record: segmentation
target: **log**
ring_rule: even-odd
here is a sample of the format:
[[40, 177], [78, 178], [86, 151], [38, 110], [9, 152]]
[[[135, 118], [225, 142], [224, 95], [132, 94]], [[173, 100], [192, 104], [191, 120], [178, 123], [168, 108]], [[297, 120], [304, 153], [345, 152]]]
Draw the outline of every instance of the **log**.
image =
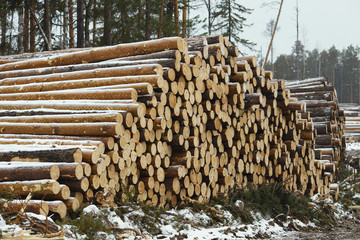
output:
[[24, 123], [14, 123], [2, 122], [0, 131], [1, 134], [25, 134], [54, 135], [79, 136], [118, 136], [122, 134], [121, 125], [116, 123], [72, 123], [74, 124], [66, 123], [54, 123], [50, 124], [46, 123], [38, 123], [31, 125]]
[[60, 175], [60, 171], [58, 165], [48, 164], [38, 164], [34, 165], [22, 164], [10, 164], [4, 165], [6, 164], [0, 164], [0, 181], [14, 181], [35, 180], [48, 179], [57, 180]]
[[[47, 216], [49, 212], [49, 208], [48, 204], [41, 200], [31, 200], [27, 201], [26, 206], [24, 210], [26, 212], [31, 212], [33, 213], [42, 215]], [[5, 211], [8, 212], [19, 212], [25, 205], [25, 201], [27, 200], [21, 200], [21, 199], [9, 201], [2, 199], [0, 199], [0, 204]]]
[[32, 193], [34, 198], [38, 196], [42, 197], [49, 194], [50, 195], [58, 194], [59, 193], [61, 188], [59, 183], [57, 181], [53, 180], [32, 180], [30, 181], [18, 181], [4, 182], [0, 182], [0, 191], [7, 192], [20, 196], [27, 196], [30, 192]]
[[78, 199], [74, 197], [70, 197], [70, 198], [64, 201], [63, 201], [66, 206], [66, 207], [68, 211], [76, 212], [76, 210], [80, 208], [80, 203]]
[[64, 202], [60, 201], [45, 201], [45, 202], [49, 207], [49, 211], [52, 212], [57, 213], [62, 219], [66, 217], [67, 213], [67, 208]]
[[50, 91], [68, 89], [73, 89], [86, 88], [106, 86], [115, 86], [127, 88], [132, 87], [136, 88], [136, 82], [140, 87], [139, 83], [149, 83], [154, 87], [161, 88], [163, 85], [163, 77], [155, 75], [141, 75], [137, 76], [110, 77], [100, 78], [95, 78], [74, 80], [58, 81], [54, 82], [32, 83], [20, 85], [0, 86], [0, 93], [8, 93], [31, 92]]
[[3, 162], [19, 161], [28, 162], [82, 162], [82, 153], [79, 148], [69, 147], [70, 148], [53, 149], [55, 148], [33, 149], [15, 149], [12, 151], [8, 149], [4, 151], [4, 149], [0, 150], [0, 161]]
[[133, 100], [136, 102], [138, 96], [136, 90], [132, 88], [127, 88], [123, 89], [107, 89], [109, 90], [101, 89], [87, 90], [83, 89], [75, 91], [76, 90], [70, 90], [39, 92], [34, 93], [30, 92], [22, 93], [16, 93], [0, 94], [0, 98], [4, 101], [21, 100], [54, 100], [59, 99], [57, 100], [74, 99], [115, 99], [113, 100], [126, 99]]
[[101, 101], [92, 102], [88, 102], [80, 100], [67, 100], [69, 101], [63, 100], [62, 101], [56, 100], [51, 100], [47, 101], [12, 101], [0, 102], [0, 109], [7, 110], [16, 109], [20, 110], [42, 108], [49, 108], [63, 110], [77, 110], [82, 109], [82, 110], [86, 109], [97, 110], [119, 110], [126, 111], [138, 117], [144, 117], [146, 112], [146, 108], [145, 104], [139, 103], [133, 103], [129, 102], [125, 103], [101, 103]]
[[[84, 137], [78, 136], [71, 136], [51, 135], [41, 135], [21, 134], [2, 134], [1, 133], [0, 138], [7, 139], [19, 138], [22, 139], [40, 139], [39, 141], [43, 140], [48, 141], [46, 140], [57, 141], [84, 141]], [[113, 137], [97, 137], [87, 136], [87, 140], [92, 141], [99, 141], [104, 143], [106, 147], [110, 150], [113, 149], [115, 143]], [[77, 145], [81, 145], [83, 144], [79, 144]], [[78, 144], [73, 144], [76, 145]]]
[[85, 62], [97, 62], [115, 58], [137, 55], [141, 54], [158, 52], [162, 51], [166, 49], [177, 49], [181, 52], [186, 52], [188, 48], [186, 42], [182, 38], [176, 37], [170, 38], [164, 38], [160, 40], [153, 40], [128, 44], [121, 44], [113, 46], [103, 47], [96, 48], [79, 52], [64, 54], [58, 56], [54, 56], [47, 58], [34, 59], [18, 62], [5, 64], [0, 67], [0, 71], [5, 71], [31, 68], [35, 68], [53, 66], [57, 66], [75, 64], [81, 64]]
[[2, 117], [0, 117], [0, 122], [12, 122], [33, 123], [73, 123], [96, 122], [115, 122], [121, 124], [125, 122], [128, 127], [132, 125], [133, 119], [131, 114], [124, 111], [118, 111], [114, 112], [99, 113], [77, 114], [64, 114], [32, 116]]
[[146, 65], [114, 67], [110, 68], [101, 68], [92, 70], [71, 72], [59, 73], [52, 74], [26, 77], [10, 78], [0, 80], [0, 85], [5, 86], [11, 85], [51, 82], [61, 81], [68, 80], [85, 79], [96, 78], [115, 77], [137, 75], [154, 75], [163, 76], [163, 70], [161, 66], [157, 64], [146, 64]]

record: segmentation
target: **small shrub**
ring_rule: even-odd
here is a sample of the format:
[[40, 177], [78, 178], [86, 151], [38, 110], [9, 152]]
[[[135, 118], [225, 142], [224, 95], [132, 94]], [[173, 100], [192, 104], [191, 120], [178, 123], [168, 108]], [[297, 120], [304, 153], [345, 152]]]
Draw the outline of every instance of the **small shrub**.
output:
[[95, 240], [98, 238], [96, 237], [98, 232], [103, 232], [110, 233], [111, 229], [109, 225], [104, 221], [105, 217], [106, 216], [100, 215], [96, 215], [92, 213], [84, 213], [84, 212], [80, 214], [79, 218], [73, 219], [68, 219], [62, 223], [64, 224], [68, 224], [73, 226], [71, 229], [73, 232], [81, 234], [85, 234], [87, 240]]
[[[291, 192], [282, 187], [282, 185], [278, 183], [272, 183], [274, 184], [259, 185], [261, 186], [250, 185], [246, 188], [239, 189], [235, 189], [229, 193], [227, 197], [221, 196], [213, 200], [218, 204], [222, 205], [223, 209], [229, 211], [234, 217], [240, 219], [245, 223], [250, 223], [254, 221], [250, 211], [257, 211], [266, 216], [274, 217], [280, 214], [287, 214], [296, 218], [302, 221], [316, 220], [321, 224], [326, 224], [333, 223], [332, 218], [327, 215], [325, 210], [321, 204], [317, 210], [309, 206], [310, 199], [305, 196]], [[235, 202], [240, 199], [245, 205], [243, 210], [235, 206]]]
[[340, 162], [338, 166], [338, 173], [337, 171], [335, 182], [341, 182], [353, 174], [354, 174], [354, 169], [353, 169], [346, 164], [342, 162]]
[[[157, 234], [161, 233], [159, 226], [161, 223], [162, 216], [160, 215], [165, 211], [162, 209], [146, 205], [145, 206], [142, 202], [141, 207], [142, 211], [143, 209], [144, 215], [134, 214], [129, 215], [128, 218], [138, 226], [143, 232], [144, 230], [147, 232], [153, 235], [157, 235]], [[117, 214], [120, 216], [118, 211]]]

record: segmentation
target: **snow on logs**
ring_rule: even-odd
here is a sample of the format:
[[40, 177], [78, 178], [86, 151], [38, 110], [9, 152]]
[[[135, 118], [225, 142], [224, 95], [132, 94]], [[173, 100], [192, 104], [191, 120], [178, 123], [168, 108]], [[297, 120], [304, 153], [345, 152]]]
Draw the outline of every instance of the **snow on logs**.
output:
[[[316, 87], [318, 80], [300, 82], [301, 88], [319, 92], [328, 99], [326, 103], [312, 100], [309, 94], [282, 80], [274, 80], [271, 72], [262, 71], [258, 65], [255, 57], [238, 57], [238, 48], [220, 35], [202, 38], [184, 39], [178, 37], [74, 51], [48, 53], [43, 57], [13, 56], [11, 61], [0, 66], [0, 191], [10, 191], [21, 199], [32, 193], [32, 198], [25, 210], [43, 214], [56, 213], [61, 217], [65, 217], [67, 211], [75, 211], [83, 201], [93, 201], [106, 205], [113, 205], [115, 195], [124, 200], [131, 194], [148, 204], [168, 208], [176, 206], [188, 197], [203, 202], [219, 194], [224, 194], [237, 187], [243, 187], [250, 183], [261, 184], [280, 181], [287, 189], [310, 195], [318, 193], [325, 197], [336, 196], [331, 184], [335, 176], [341, 136], [342, 122], [337, 116], [336, 94], [329, 94], [333, 89], [327, 85], [320, 91]], [[14, 211], [19, 208], [22, 200], [9, 202], [0, 200], [5, 210]]]

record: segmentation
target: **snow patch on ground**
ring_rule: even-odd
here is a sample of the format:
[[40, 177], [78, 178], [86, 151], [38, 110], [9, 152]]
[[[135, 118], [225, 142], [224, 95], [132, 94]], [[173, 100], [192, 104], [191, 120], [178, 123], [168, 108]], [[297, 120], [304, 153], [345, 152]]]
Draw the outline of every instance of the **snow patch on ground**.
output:
[[359, 150], [360, 150], [360, 142], [349, 142], [351, 143], [347, 143], [346, 146], [346, 151]]
[[[94, 217], [101, 216], [111, 223], [114, 228], [122, 229], [111, 234], [102, 232], [98, 232], [95, 236], [99, 239], [114, 240], [119, 238], [118, 233], [126, 239], [169, 239], [180, 239], [201, 240], [224, 239], [284, 239], [297, 233], [296, 230], [317, 229], [315, 223], [311, 222], [305, 223], [282, 214], [272, 218], [268, 216], [264, 216], [258, 212], [251, 212], [252, 216], [255, 220], [252, 224], [245, 224], [239, 219], [234, 219], [233, 215], [219, 206], [213, 207], [221, 213], [214, 213], [223, 221], [215, 223], [209, 212], [195, 211], [190, 208], [177, 209], [161, 212], [161, 214], [154, 223], [159, 231], [155, 234], [151, 234], [145, 231], [142, 223], [135, 221], [140, 217], [148, 216], [141, 207], [120, 206], [124, 211], [109, 210], [111, 208], [101, 208], [94, 205], [90, 205], [84, 209], [84, 212], [94, 214]], [[345, 217], [349, 219], [351, 214], [340, 204], [327, 199], [323, 204], [330, 204], [335, 210], [335, 217], [340, 220]], [[4, 232], [11, 232], [15, 233], [21, 229], [18, 225], [7, 225], [5, 221], [0, 214], [0, 229]], [[69, 225], [62, 226], [73, 233], [73, 237], [66, 237], [65, 240], [78, 239], [86, 239], [86, 236], [72, 231], [73, 227]], [[142, 234], [142, 236], [136, 235], [136, 232]], [[122, 214], [120, 212], [127, 212]]]
[[84, 214], [85, 213], [99, 214], [100, 212], [99, 208], [97, 206], [93, 205], [90, 205], [86, 207], [83, 209]]

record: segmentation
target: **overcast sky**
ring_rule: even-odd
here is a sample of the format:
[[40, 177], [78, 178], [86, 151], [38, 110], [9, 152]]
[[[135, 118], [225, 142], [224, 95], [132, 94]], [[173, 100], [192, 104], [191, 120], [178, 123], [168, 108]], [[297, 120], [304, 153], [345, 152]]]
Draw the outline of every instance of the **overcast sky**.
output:
[[[306, 50], [311, 50], [317, 47], [319, 50], [328, 49], [333, 45], [339, 49], [345, 48], [351, 44], [360, 46], [360, 0], [298, 0], [299, 7], [300, 39], [305, 46]], [[248, 15], [248, 23], [254, 24], [250, 27], [246, 27], [242, 37], [258, 43], [256, 47], [259, 51], [262, 46], [264, 56], [270, 40], [264, 36], [264, 32], [266, 25], [272, 18], [276, 20], [277, 10], [266, 7], [261, 7], [263, 3], [269, 2], [272, 0], [238, 0], [238, 2], [246, 7], [254, 9], [251, 15]], [[274, 45], [274, 54], [277, 55], [284, 53], [289, 54], [296, 39], [296, 0], [284, 0], [284, 4], [279, 23], [280, 31], [276, 33]], [[255, 54], [248, 51], [246, 52], [250, 54]]]

